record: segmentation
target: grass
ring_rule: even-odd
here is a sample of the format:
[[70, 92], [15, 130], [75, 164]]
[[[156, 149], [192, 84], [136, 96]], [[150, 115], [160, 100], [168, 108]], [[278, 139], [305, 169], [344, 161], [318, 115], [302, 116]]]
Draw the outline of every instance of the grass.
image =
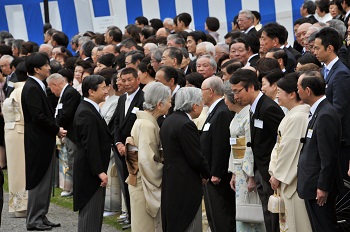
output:
[[[64, 208], [71, 210], [73, 210], [73, 197], [61, 197], [60, 195], [62, 191], [60, 188], [55, 188], [54, 191], [54, 196], [51, 197], [51, 203], [53, 203]], [[122, 225], [118, 223], [117, 222], [117, 217], [120, 215], [118, 214], [116, 215], [111, 216], [107, 217], [104, 217], [103, 223], [111, 226], [118, 230], [122, 230]], [[3, 170], [4, 175], [5, 179], [5, 182], [3, 187], [4, 191], [8, 192], [8, 179], [7, 170]], [[131, 230], [129, 229], [127, 230], [123, 230], [126, 232], [131, 232]]]

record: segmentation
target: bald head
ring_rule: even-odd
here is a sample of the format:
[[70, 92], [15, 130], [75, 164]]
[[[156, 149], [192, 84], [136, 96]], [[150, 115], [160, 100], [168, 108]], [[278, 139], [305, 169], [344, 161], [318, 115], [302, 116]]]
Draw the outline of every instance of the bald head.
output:
[[305, 36], [308, 30], [312, 25], [313, 24], [308, 23], [304, 23], [300, 25], [297, 30], [297, 39], [299, 43], [300, 44], [304, 47], [305, 46], [304, 42]]

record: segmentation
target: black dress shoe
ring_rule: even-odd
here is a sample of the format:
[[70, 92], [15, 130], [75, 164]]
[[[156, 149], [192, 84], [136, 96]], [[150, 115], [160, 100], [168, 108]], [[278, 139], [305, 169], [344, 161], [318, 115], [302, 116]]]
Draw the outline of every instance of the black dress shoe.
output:
[[53, 227], [59, 227], [62, 225], [59, 223], [55, 223], [48, 221], [47, 221], [43, 223], [45, 224], [45, 225]]
[[52, 229], [52, 227], [47, 225], [41, 224], [39, 224], [33, 227], [27, 228], [27, 231], [47, 231]]

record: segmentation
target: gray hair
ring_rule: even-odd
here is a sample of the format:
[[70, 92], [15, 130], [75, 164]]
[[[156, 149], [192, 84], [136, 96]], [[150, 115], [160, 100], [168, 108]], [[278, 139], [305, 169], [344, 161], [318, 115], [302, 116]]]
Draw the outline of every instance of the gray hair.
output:
[[147, 43], [143, 46], [145, 47], [143, 48], [148, 47], [150, 52], [156, 51], [155, 50], [159, 47], [154, 43]]
[[200, 56], [197, 60], [201, 58], [208, 58], [209, 60], [210, 65], [214, 68], [215, 68], [216, 71], [217, 67], [217, 64], [214, 58], [210, 55], [204, 55]]
[[213, 47], [218, 47], [221, 51], [227, 54], [229, 54], [229, 45], [225, 43], [218, 43]]
[[254, 17], [253, 13], [249, 10], [244, 9], [240, 11], [239, 10], [239, 14], [245, 14], [248, 19], [252, 19], [254, 23]]
[[163, 23], [168, 23], [168, 24], [173, 26], [174, 24], [174, 22], [172, 18], [165, 18], [163, 21]]
[[318, 33], [318, 31], [314, 31], [313, 34], [312, 32], [308, 38], [308, 43], [309, 43], [315, 40], [316, 36]]
[[150, 53], [152, 54], [154, 59], [159, 63], [161, 62], [162, 58], [163, 50], [164, 52], [165, 48], [158, 48], [154, 51]]
[[87, 42], [91, 40], [91, 38], [87, 36], [83, 36], [79, 38], [78, 41], [78, 45], [80, 46]]
[[228, 100], [229, 102], [234, 103], [235, 103], [234, 97], [234, 93], [231, 88], [231, 85], [229, 81], [225, 81], [224, 84], [224, 92], [225, 96]]
[[183, 87], [177, 91], [175, 98], [175, 105], [174, 110], [177, 111], [181, 111], [186, 113], [190, 113], [192, 110], [193, 105], [200, 105], [202, 101], [202, 94], [200, 89], [195, 87]]
[[4, 55], [2, 56], [1, 56], [0, 60], [3, 61], [5, 60], [8, 61], [9, 64], [11, 64], [11, 63], [14, 59], [15, 58], [10, 55]]
[[343, 21], [337, 19], [333, 19], [329, 21], [328, 20], [329, 27], [331, 27], [335, 29], [340, 35], [342, 39], [345, 39], [345, 35], [347, 30], [346, 26], [345, 26]]
[[159, 82], [154, 82], [147, 84], [146, 90], [144, 94], [144, 98], [143, 109], [146, 110], [151, 111], [155, 110], [156, 107], [158, 103], [163, 102], [161, 103], [166, 103], [171, 95], [171, 91], [170, 88], [164, 85]]
[[52, 74], [48, 77], [47, 77], [46, 81], [48, 84], [52, 82], [52, 81], [59, 82], [65, 81], [65, 79], [61, 74], [55, 73], [53, 74]]
[[167, 37], [167, 41], [173, 40], [175, 44], [178, 44], [184, 47], [185, 43], [185, 41], [183, 37], [177, 34], [171, 34]]
[[206, 79], [205, 82], [207, 82], [207, 88], [213, 89], [212, 90], [215, 94], [219, 96], [223, 96], [224, 94], [224, 85], [221, 78], [217, 76], [213, 76]]
[[206, 53], [206, 54], [211, 53], [214, 57], [215, 55], [215, 46], [210, 42], [205, 41], [200, 43], [198, 43], [196, 48], [203, 46], [205, 47]]
[[73, 36], [71, 40], [71, 44], [76, 44], [74, 45], [78, 46], [78, 42], [80, 37], [83, 37], [79, 34], [77, 34]]

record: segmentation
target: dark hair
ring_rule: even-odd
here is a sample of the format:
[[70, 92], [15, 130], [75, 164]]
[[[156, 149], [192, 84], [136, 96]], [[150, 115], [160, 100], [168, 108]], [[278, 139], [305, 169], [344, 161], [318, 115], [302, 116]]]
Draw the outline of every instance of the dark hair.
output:
[[117, 91], [118, 91], [118, 86], [116, 82], [118, 77], [118, 73], [114, 74], [113, 74], [111, 79], [111, 83], [113, 87], [114, 90]]
[[138, 16], [140, 17], [136, 17], [135, 20], [136, 21], [140, 24], [147, 25], [148, 25], [148, 19], [147, 18], [143, 16]]
[[100, 75], [91, 75], [86, 77], [85, 77], [82, 83], [82, 91], [83, 97], [89, 97], [89, 91], [90, 89], [94, 91], [95, 91], [98, 89], [98, 85], [99, 85], [105, 81], [104, 77], [103, 77]]
[[261, 16], [259, 12], [257, 11], [251, 11], [251, 12], [260, 23], [261, 20]]
[[199, 30], [197, 31], [193, 31], [188, 34], [188, 36], [191, 36], [195, 42], [197, 45], [200, 39], [203, 42], [207, 40], [206, 35], [203, 31], [199, 31]]
[[23, 42], [21, 46], [21, 54], [26, 55], [30, 54], [35, 52], [35, 47], [36, 45], [38, 48], [38, 44], [34, 42], [30, 41], [26, 41], [28, 42]]
[[129, 38], [124, 40], [120, 43], [119, 47], [120, 46], [121, 49], [124, 45], [125, 48], [129, 48], [129, 49], [134, 46], [136, 49], [137, 45], [137, 44], [133, 38]]
[[178, 72], [174, 67], [168, 66], [161, 66], [158, 70], [158, 71], [162, 70], [164, 73], [164, 77], [167, 82], [169, 82], [173, 77], [174, 81], [174, 84], [177, 84], [178, 82]]
[[323, 1], [318, 0], [316, 2], [315, 0], [316, 7], [318, 7], [321, 12], [329, 13], [329, 1], [321, 0]]
[[186, 41], [188, 36], [189, 32], [185, 31], [180, 31], [176, 33], [178, 35], [184, 39], [184, 45]]
[[210, 34], [206, 34], [206, 40], [211, 43], [215, 46], [217, 43], [214, 37]]
[[151, 26], [148, 25], [144, 26], [141, 30], [140, 34], [144, 36], [145, 39], [149, 39], [148, 38], [155, 35], [156, 34], [156, 30]]
[[92, 68], [91, 63], [87, 61], [79, 59], [75, 62], [74, 69], [76, 66], [80, 66], [84, 68], [85, 69]]
[[333, 0], [329, 2], [329, 5], [336, 5], [338, 9], [338, 11], [342, 12], [340, 13], [342, 14], [346, 14], [346, 13], [342, 7], [342, 5], [341, 5], [343, 1], [344, 0]]
[[219, 30], [220, 26], [220, 24], [219, 20], [215, 17], [208, 17], [206, 18], [206, 22], [207, 28], [211, 31], [215, 31]]
[[88, 41], [83, 44], [82, 45], [83, 52], [86, 57], [91, 57], [92, 50], [96, 45], [93, 41], [89, 40], [91, 41]]
[[22, 62], [26, 60], [20, 57], [14, 57], [14, 58], [10, 64], [11, 69], [12, 68], [14, 68], [12, 67], [17, 68], [17, 65]]
[[261, 76], [266, 79], [267, 79], [267, 81], [271, 84], [269, 85], [273, 85], [275, 83], [284, 76], [284, 73], [279, 69], [274, 69], [269, 72], [265, 74], [267, 75]]
[[51, 40], [56, 41], [57, 45], [67, 47], [69, 43], [69, 41], [68, 36], [64, 33], [60, 31], [56, 31], [52, 36]]
[[302, 88], [305, 89], [308, 87], [310, 88], [315, 96], [320, 96], [325, 94], [326, 83], [320, 72], [316, 71], [308, 71], [304, 73], [303, 72], [304, 77], [301, 81], [301, 83], [300, 83]]
[[284, 66], [287, 66], [288, 58], [287, 54], [286, 53], [283, 49], [279, 48], [271, 48], [271, 49], [267, 51], [273, 53], [273, 57], [277, 60], [280, 59], [284, 60], [283, 61]]
[[[154, 78], [156, 73], [152, 66], [151, 65], [149, 61], [151, 59], [148, 57], [146, 57], [146, 58], [142, 60], [138, 66], [138, 69], [143, 73], [147, 72], [152, 78]], [[147, 58], [147, 61], [146, 59]]]
[[304, 1], [303, 8], [307, 9], [307, 13], [310, 14], [315, 14], [316, 6], [316, 5], [314, 1], [306, 1], [305, 3]]
[[296, 97], [297, 101], [299, 101], [301, 100], [299, 95], [298, 93], [297, 84], [299, 75], [298, 74], [294, 72], [295, 73], [290, 73], [285, 76], [277, 81], [277, 86], [281, 89], [288, 93], [296, 93]]
[[128, 33], [131, 37], [132, 38], [137, 42], [135, 43], [139, 43], [141, 42], [140, 39], [140, 35], [139, 35], [141, 30], [140, 28], [133, 24], [130, 24], [125, 27], [125, 28]]
[[76, 61], [80, 58], [76, 57], [69, 57], [65, 62], [64, 67], [72, 71], [73, 72], [74, 72], [75, 66]]
[[85, 36], [90, 37], [90, 38], [96, 34], [92, 31], [87, 31], [82, 35]]
[[40, 52], [36, 52], [38, 53], [34, 53], [28, 56], [25, 62], [26, 66], [26, 69], [29, 75], [34, 75], [35, 73], [35, 68], [40, 68], [50, 63], [49, 57], [48, 57], [46, 53]]
[[115, 56], [112, 54], [106, 54], [101, 56], [100, 56], [97, 61], [98, 62], [105, 65], [107, 67], [112, 67], [114, 64], [115, 60]]
[[327, 27], [322, 29], [316, 34], [315, 38], [317, 38], [321, 40], [321, 44], [323, 45], [325, 49], [329, 46], [332, 45], [334, 48], [334, 53], [337, 53], [340, 48], [342, 45], [342, 41], [340, 36], [338, 32], [334, 29], [330, 27]]
[[[97, 33], [91, 37], [91, 40], [94, 40], [96, 45], [106, 45], [105, 39], [103, 34], [99, 33]], [[121, 41], [116, 41], [119, 42]]]
[[122, 31], [117, 27], [113, 27], [107, 30], [109, 31], [107, 31], [108, 35], [112, 38], [113, 41], [117, 42], [121, 42], [122, 40]]
[[12, 56], [13, 55], [12, 48], [12, 47], [5, 44], [0, 44], [0, 57], [3, 55], [8, 55]]
[[269, 23], [263, 26], [261, 30], [263, 32], [265, 32], [268, 37], [272, 39], [276, 38], [279, 40], [279, 44], [283, 46], [286, 40], [285, 35], [286, 37], [286, 28], [283, 26], [277, 23], [272, 22], [274, 23]]
[[135, 51], [131, 51], [127, 53], [126, 53], [125, 57], [131, 56], [131, 63], [135, 64], [138, 61], [140, 61], [145, 57], [143, 53], [137, 50], [133, 50]]
[[155, 30], [156, 31], [161, 28], [163, 27], [163, 23], [160, 19], [154, 18], [150, 20], [150, 26], [152, 26]]
[[65, 68], [63, 68], [57, 72], [59, 73], [57, 74], [60, 74], [65, 78], [67, 79], [67, 83], [72, 83], [73, 81], [74, 76], [73, 72], [69, 69]]
[[137, 78], [138, 76], [137, 71], [133, 68], [126, 68], [121, 71], [121, 76], [124, 75], [128, 74], [132, 74], [134, 78]]
[[227, 74], [230, 75], [231, 75], [240, 68], [244, 67], [243, 66], [243, 64], [238, 60], [231, 63], [232, 64], [227, 65], [226, 70]]
[[62, 69], [62, 65], [56, 60], [51, 60], [49, 66], [50, 64], [51, 71], [50, 69], [51, 74], [56, 73], [61, 69]]
[[201, 86], [203, 82], [205, 79], [202, 74], [195, 72], [191, 72], [193, 73], [190, 73], [185, 76], [185, 80], [190, 84], [198, 88], [201, 88]]
[[115, 68], [119, 67], [118, 68], [118, 70], [120, 70], [124, 68], [125, 68], [126, 64], [125, 66], [125, 55], [124, 53], [120, 53], [116, 58], [115, 56]]
[[168, 47], [168, 48], [164, 50], [163, 55], [165, 51], [168, 50], [169, 52], [168, 54], [171, 59], [172, 59], [176, 58], [177, 62], [177, 65], [181, 65], [183, 57], [182, 53], [180, 49], [176, 47]]
[[240, 37], [242, 34], [243, 33], [239, 30], [233, 30], [229, 32], [223, 37], [226, 39], [231, 38], [231, 40], [235, 40], [233, 39]]
[[23, 61], [19, 63], [16, 68], [15, 73], [19, 82], [21, 82], [26, 81], [28, 77], [26, 68], [25, 61]]
[[316, 56], [310, 53], [311, 52], [307, 52], [301, 56], [297, 61], [297, 63], [299, 63], [303, 65], [305, 64], [312, 63], [317, 65], [317, 66], [321, 67], [321, 63], [319, 61], [316, 57]]
[[192, 18], [190, 14], [186, 13], [179, 13], [181, 14], [177, 15], [177, 19], [180, 21], [181, 21], [186, 25], [184, 26], [188, 27], [192, 20]]
[[254, 90], [258, 90], [260, 89], [260, 85], [256, 74], [254, 71], [247, 69], [238, 69], [232, 76], [229, 81], [230, 81], [231, 84], [237, 84], [240, 82], [242, 82], [243, 87], [247, 90], [248, 90], [249, 86], [253, 85], [254, 86]]
[[260, 58], [256, 63], [256, 70], [258, 70], [260, 74], [266, 73], [274, 69], [279, 69], [280, 67], [280, 66], [277, 60], [273, 58], [267, 58], [263, 57], [265, 58]]
[[293, 26], [300, 25], [304, 23], [312, 23], [312, 20], [310, 18], [304, 17], [302, 18], [300, 18], [295, 21], [294, 20]]
[[3, 31], [5, 30], [1, 31], [0, 32], [0, 44], [4, 44], [5, 40], [5, 39], [9, 38], [13, 38], [13, 35], [7, 31]]
[[105, 78], [105, 82], [107, 86], [111, 84], [111, 79], [114, 74], [118, 73], [118, 71], [116, 69], [112, 68], [105, 68], [98, 72], [98, 75], [100, 75], [104, 77]]

